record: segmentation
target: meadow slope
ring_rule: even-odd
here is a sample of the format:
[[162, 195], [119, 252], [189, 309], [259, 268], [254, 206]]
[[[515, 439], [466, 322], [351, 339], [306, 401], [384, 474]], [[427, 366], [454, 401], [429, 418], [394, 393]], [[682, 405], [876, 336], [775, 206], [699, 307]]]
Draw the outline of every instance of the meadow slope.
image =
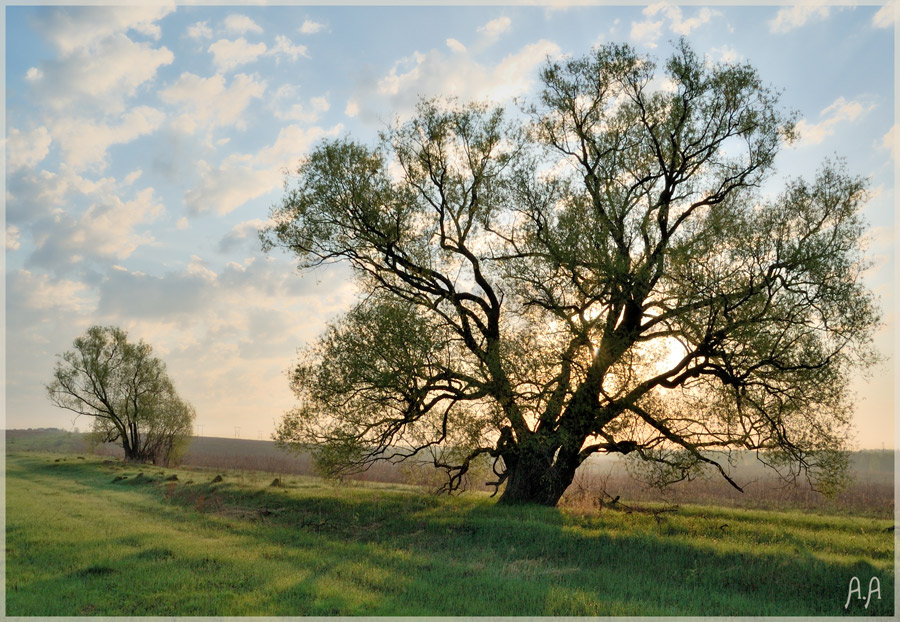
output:
[[[718, 475], [677, 483], [663, 490], [650, 487], [629, 473], [621, 457], [595, 456], [582, 466], [563, 501], [563, 505], [592, 507], [600, 499], [611, 499], [616, 496], [633, 501], [723, 506], [748, 509], [797, 510], [820, 513], [894, 518], [894, 474], [895, 452], [868, 450], [851, 454], [852, 485], [831, 499], [812, 490], [802, 478], [797, 485], [788, 485], [760, 463], [751, 452], [739, 455], [731, 474], [743, 486], [743, 493], [737, 491]], [[184, 458], [184, 466], [268, 472], [273, 474], [312, 475], [316, 473], [311, 457], [307, 454], [298, 455], [278, 449], [272, 441], [209, 437], [194, 437]], [[55, 429], [46, 430], [6, 430], [7, 450], [12, 451], [47, 451], [59, 453], [90, 452], [87, 435]], [[358, 481], [413, 484], [434, 488], [445, 481], [445, 476], [428, 464], [418, 466], [377, 463], [368, 470], [351, 478]], [[108, 444], [96, 449], [98, 455], [122, 458], [122, 448]], [[488, 473], [472, 478], [473, 485], [494, 478]]]
[[[6, 614], [13, 616], [137, 615], [230, 616], [269, 615], [731, 615], [735, 616], [892, 615], [894, 611], [894, 540], [890, 521], [871, 518], [687, 506], [668, 512], [499, 507], [482, 493], [440, 498], [408, 486], [365, 483], [339, 486], [310, 477], [290, 476], [274, 484], [272, 474], [231, 471], [215, 483], [216, 471], [141, 467], [99, 457], [11, 451], [7, 453], [7, 523]], [[846, 610], [848, 584], [855, 575], [866, 587], [873, 576], [880, 580], [881, 599], [873, 599], [868, 608], [854, 598]]]

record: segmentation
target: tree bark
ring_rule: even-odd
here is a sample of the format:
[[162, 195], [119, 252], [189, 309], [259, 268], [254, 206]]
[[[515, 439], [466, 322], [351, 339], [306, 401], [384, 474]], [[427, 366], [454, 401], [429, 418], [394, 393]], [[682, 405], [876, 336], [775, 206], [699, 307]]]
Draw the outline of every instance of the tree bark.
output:
[[549, 454], [539, 451], [527, 450], [519, 453], [514, 465], [507, 465], [508, 475], [505, 488], [498, 502], [505, 505], [536, 504], [552, 507], [556, 505], [573, 480], [577, 465], [568, 461], [554, 461], [554, 452]]

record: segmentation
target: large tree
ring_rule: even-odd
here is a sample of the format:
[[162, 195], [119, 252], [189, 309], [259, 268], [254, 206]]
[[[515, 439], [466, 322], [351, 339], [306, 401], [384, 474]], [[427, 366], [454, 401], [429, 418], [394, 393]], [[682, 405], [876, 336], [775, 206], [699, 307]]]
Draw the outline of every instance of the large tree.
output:
[[123, 447], [126, 460], [167, 465], [179, 458], [191, 436], [195, 411], [192, 405], [179, 397], [162, 361], [152, 355], [152, 346], [142, 341], [136, 344], [128, 342], [126, 332], [116, 327], [93, 326], [74, 341], [74, 349], [60, 355], [54, 370], [52, 381], [46, 387], [50, 400], [59, 407], [93, 418], [92, 431], [97, 442], [119, 442]]
[[448, 488], [459, 487], [475, 458], [489, 457], [503, 489], [501, 501], [555, 505], [586, 458], [597, 452], [629, 454], [651, 465], [659, 482], [674, 481], [711, 467], [737, 487], [720, 455], [733, 449], [751, 450], [820, 484], [834, 483], [843, 473], [851, 415], [846, 386], [851, 367], [871, 361], [870, 336], [879, 319], [872, 296], [862, 284], [861, 209], [867, 182], [848, 173], [840, 162], [825, 162], [813, 181], [791, 180], [777, 197], [764, 196], [780, 146], [794, 139], [794, 117], [778, 105], [778, 96], [748, 65], [708, 63], [681, 41], [659, 76], [653, 61], [622, 45], [607, 45], [578, 60], [547, 61], [538, 98], [515, 118], [485, 105], [424, 101], [414, 119], [393, 124], [373, 149], [347, 139], [322, 143], [302, 163], [261, 237], [265, 248], [282, 247], [297, 255], [301, 270], [340, 260], [352, 266], [362, 295], [358, 304], [306, 349], [291, 378], [300, 406], [285, 415], [276, 436], [287, 446], [314, 448], [321, 463], [333, 469], [361, 468], [374, 460], [426, 455], [449, 473]]

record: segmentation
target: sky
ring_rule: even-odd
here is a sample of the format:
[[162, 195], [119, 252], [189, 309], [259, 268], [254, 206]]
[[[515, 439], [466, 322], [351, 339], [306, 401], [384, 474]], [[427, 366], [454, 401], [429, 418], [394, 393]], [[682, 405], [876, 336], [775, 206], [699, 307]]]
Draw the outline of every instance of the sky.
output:
[[875, 341], [887, 361], [854, 380], [858, 447], [894, 447], [894, 58], [894, 19], [889, 6], [768, 6], [696, 5], [448, 7], [184, 6], [155, 3], [134, 7], [5, 7], [5, 112], [6, 116], [5, 269], [6, 428], [89, 428], [90, 422], [52, 406], [44, 393], [57, 356], [91, 325], [118, 325], [134, 340], [144, 339], [165, 362], [180, 394], [197, 408], [197, 432], [209, 436], [269, 439], [281, 414], [295, 403], [286, 374], [298, 352], [356, 299], [347, 268], [338, 266], [300, 275], [291, 257], [279, 251], [262, 254], [256, 233], [282, 195], [285, 176], [321, 139], [349, 136], [371, 145], [388, 122], [409, 117], [420, 97], [447, 96], [506, 104], [534, 93], [539, 69], [548, 57], [581, 56], [600, 43], [625, 42], [663, 61], [681, 35], [709, 61], [751, 62], [765, 81], [782, 91], [782, 105], [798, 112], [801, 139], [778, 155], [779, 179], [813, 176], [825, 157], [844, 156], [850, 172], [868, 177], [872, 194], [864, 210], [870, 266], [864, 277], [882, 305], [884, 323]]

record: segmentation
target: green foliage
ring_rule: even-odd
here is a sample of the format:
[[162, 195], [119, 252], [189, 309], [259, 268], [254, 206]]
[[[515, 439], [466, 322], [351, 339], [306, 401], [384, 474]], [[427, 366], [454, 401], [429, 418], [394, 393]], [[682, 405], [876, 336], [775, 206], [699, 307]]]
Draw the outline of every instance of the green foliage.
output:
[[92, 419], [90, 439], [93, 444], [121, 441], [127, 460], [153, 462], [164, 465], [177, 464], [183, 455], [191, 436], [195, 411], [192, 405], [179, 397], [162, 361], [152, 355], [152, 347], [142, 341], [136, 344], [127, 342], [127, 333], [119, 328], [94, 326], [74, 341], [74, 349], [61, 354], [54, 370], [53, 379], [46, 387], [50, 399], [55, 405]]
[[426, 453], [447, 472], [450, 490], [462, 484], [473, 460], [490, 458], [505, 501], [555, 504], [584, 460], [596, 452], [622, 453], [655, 464], [650, 470], [660, 483], [682, 479], [710, 466], [739, 488], [709, 452], [755, 451], [818, 486], [834, 488], [842, 482], [851, 430], [850, 372], [874, 362], [871, 336], [879, 321], [877, 305], [860, 278], [866, 264], [861, 244], [866, 183], [838, 160], [825, 162], [813, 181], [792, 180], [778, 197], [761, 196], [760, 187], [773, 176], [779, 148], [794, 138], [795, 115], [782, 109], [776, 92], [747, 64], [709, 64], [681, 41], [658, 75], [656, 63], [624, 45], [606, 45], [581, 58], [548, 63], [541, 74], [543, 88], [522, 119], [477, 103], [422, 101], [414, 118], [387, 129], [374, 149], [346, 139], [322, 143], [301, 163], [262, 238], [265, 249], [281, 247], [296, 255], [302, 268], [343, 260], [353, 268], [362, 295], [358, 304], [306, 350], [290, 380], [301, 405], [286, 416], [277, 436], [284, 446], [316, 447], [326, 470], [358, 469], [376, 459], [401, 460]]
[[[668, 513], [602, 511], [590, 515], [552, 508], [498, 506], [480, 494], [440, 498], [397, 486], [336, 487], [312, 478], [286, 478], [282, 489], [269, 486], [271, 475], [226, 473], [224, 483], [211, 483], [213, 473], [152, 468], [144, 471], [145, 484], [130, 486], [139, 469], [133, 464], [103, 464], [99, 460], [52, 462], [49, 456], [14, 454], [7, 455], [6, 614], [12, 616], [350, 616], [773, 616], [890, 615], [894, 613], [894, 537], [884, 531], [891, 521], [852, 517], [688, 507]], [[854, 600], [846, 611], [848, 583], [854, 575], [866, 584], [873, 575], [881, 580], [881, 597], [866, 609]], [[165, 481], [174, 472], [179, 481]]]

